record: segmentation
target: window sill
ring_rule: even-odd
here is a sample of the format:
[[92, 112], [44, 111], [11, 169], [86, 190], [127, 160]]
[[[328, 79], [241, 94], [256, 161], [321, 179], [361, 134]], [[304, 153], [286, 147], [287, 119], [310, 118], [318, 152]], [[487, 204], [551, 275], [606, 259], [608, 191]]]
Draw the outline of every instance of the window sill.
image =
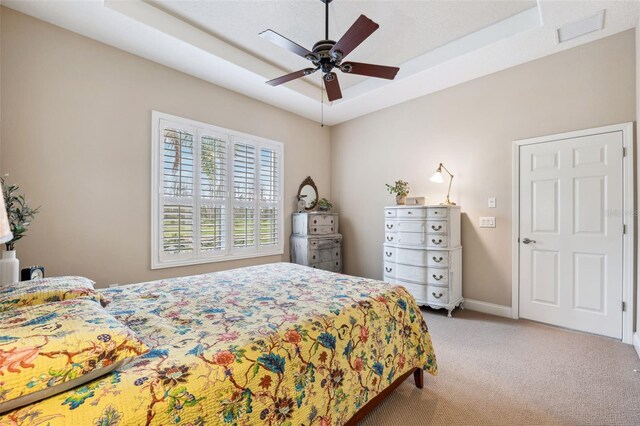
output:
[[161, 262], [157, 260], [152, 260], [151, 268], [152, 270], [186, 266], [223, 262], [246, 259], [253, 258], [283, 255], [285, 250], [282, 247], [271, 251], [266, 251], [236, 254], [232, 255], [227, 255], [208, 258], [190, 259], [170, 261], [165, 261]]

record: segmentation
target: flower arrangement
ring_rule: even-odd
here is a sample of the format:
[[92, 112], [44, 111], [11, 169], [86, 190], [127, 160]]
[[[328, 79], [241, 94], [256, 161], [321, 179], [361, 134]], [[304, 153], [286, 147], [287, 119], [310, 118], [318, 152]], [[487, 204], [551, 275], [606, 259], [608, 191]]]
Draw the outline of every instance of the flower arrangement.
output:
[[324, 211], [330, 211], [333, 206], [331, 202], [325, 198], [321, 198], [317, 203], [319, 210]]
[[396, 203], [401, 205], [406, 203], [406, 197], [409, 193], [409, 182], [402, 180], [396, 180], [393, 185], [385, 184], [387, 189], [390, 194], [396, 194]]
[[19, 188], [17, 185], [11, 185], [6, 182], [7, 175], [0, 177], [0, 181], [7, 212], [10, 228], [13, 234], [13, 239], [5, 243], [7, 251], [13, 251], [15, 242], [25, 237], [27, 230], [30, 225], [33, 218], [39, 211], [39, 207], [35, 208], [31, 208], [26, 201], [23, 195], [18, 194]]

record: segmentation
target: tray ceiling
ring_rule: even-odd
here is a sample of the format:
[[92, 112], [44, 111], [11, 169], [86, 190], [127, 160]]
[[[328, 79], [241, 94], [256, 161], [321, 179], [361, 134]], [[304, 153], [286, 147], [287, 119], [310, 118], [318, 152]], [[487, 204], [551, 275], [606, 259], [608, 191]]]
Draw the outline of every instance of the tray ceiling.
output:
[[[495, 72], [549, 55], [636, 27], [640, 13], [640, 2], [634, 0], [606, 1], [519, 0], [375, 1], [334, 0], [331, 4], [330, 36], [337, 40], [361, 12], [380, 24], [380, 28], [349, 56], [349, 60], [400, 66], [400, 71], [394, 81], [340, 74], [344, 98], [324, 105], [324, 122], [330, 125], [338, 123]], [[312, 76], [275, 87], [267, 86], [265, 81], [291, 71], [306, 67], [306, 61], [258, 37], [260, 31], [270, 28], [308, 48], [323, 35], [323, 5], [319, 0], [229, 1], [182, 1], [156, 0], [152, 2], [109, 0], [43, 1], [0, 0], [2, 5], [118, 48], [316, 121], [320, 120], [320, 81]], [[558, 44], [557, 29], [604, 11], [604, 29]]]

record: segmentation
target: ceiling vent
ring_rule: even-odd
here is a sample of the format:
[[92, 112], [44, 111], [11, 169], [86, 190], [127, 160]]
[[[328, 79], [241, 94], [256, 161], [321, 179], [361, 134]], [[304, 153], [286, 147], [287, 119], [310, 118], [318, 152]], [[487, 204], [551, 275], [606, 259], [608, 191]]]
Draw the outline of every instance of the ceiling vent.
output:
[[593, 32], [598, 31], [604, 28], [604, 20], [605, 10], [601, 10], [597, 14], [579, 21], [564, 26], [557, 29], [558, 42], [562, 43], [587, 34]]

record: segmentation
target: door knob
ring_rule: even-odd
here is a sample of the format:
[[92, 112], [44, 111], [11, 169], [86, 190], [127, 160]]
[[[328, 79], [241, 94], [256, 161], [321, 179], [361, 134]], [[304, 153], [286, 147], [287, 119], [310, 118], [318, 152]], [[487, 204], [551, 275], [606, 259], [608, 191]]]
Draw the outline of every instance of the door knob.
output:
[[534, 240], [532, 240], [528, 238], [525, 238], [521, 241], [525, 244], [536, 243], [536, 241]]

